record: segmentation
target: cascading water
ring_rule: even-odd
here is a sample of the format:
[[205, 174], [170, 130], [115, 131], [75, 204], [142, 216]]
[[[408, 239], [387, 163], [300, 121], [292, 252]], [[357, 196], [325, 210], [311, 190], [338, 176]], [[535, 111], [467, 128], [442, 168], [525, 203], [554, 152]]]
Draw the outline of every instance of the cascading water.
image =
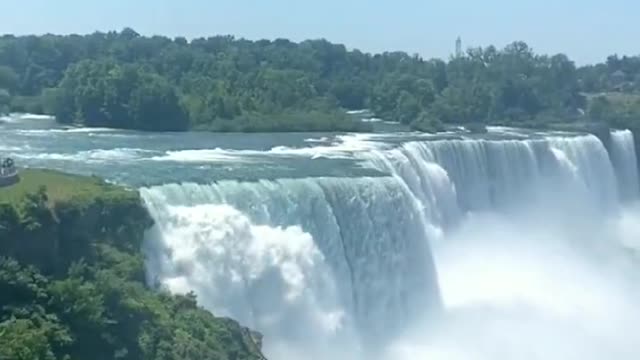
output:
[[617, 177], [621, 196], [623, 200], [628, 201], [638, 198], [640, 191], [640, 182], [637, 165], [638, 161], [635, 150], [635, 145], [634, 136], [632, 132], [628, 130], [618, 130], [611, 133], [611, 155], [612, 161], [618, 175]]
[[[618, 201], [618, 191], [629, 200], [636, 200], [637, 174], [636, 158], [631, 132], [613, 132], [611, 158], [600, 141], [593, 135], [518, 141], [456, 140], [410, 143], [394, 150], [393, 161], [380, 161], [388, 157], [386, 153], [366, 154], [374, 165], [382, 166], [405, 180], [416, 194], [433, 187], [428, 180], [418, 187], [413, 177], [407, 174], [407, 164], [421, 162], [438, 164], [450, 178], [448, 189], [453, 189], [463, 218], [445, 232], [445, 239], [433, 246], [444, 305], [444, 316], [413, 330], [389, 349], [388, 359], [603, 359], [607, 358], [630, 359], [637, 357], [635, 345], [640, 339], [632, 330], [640, 319], [640, 312], [634, 299], [639, 295], [637, 268], [630, 256], [628, 238], [638, 234], [638, 227], [629, 223], [638, 214], [621, 207]], [[438, 215], [430, 221], [440, 221]]]
[[274, 360], [299, 358], [390, 359], [636, 359], [635, 345], [640, 338], [631, 331], [640, 313], [632, 300], [638, 291], [633, 262], [625, 248], [632, 242], [625, 238], [634, 228], [631, 214], [621, 206], [620, 197], [630, 201], [638, 198], [638, 178], [633, 136], [629, 131], [613, 131], [610, 153], [596, 137], [589, 135], [508, 140], [454, 140], [410, 141], [395, 147], [354, 153], [366, 165], [391, 175], [379, 177], [278, 179], [253, 182], [223, 181], [208, 185], [174, 184], [144, 188], [140, 191], [158, 225], [146, 238], [150, 280], [177, 292], [195, 291], [202, 304], [218, 314], [230, 316], [265, 333], [266, 354]]
[[[309, 358], [337, 357], [334, 350], [347, 349], [354, 351], [361, 343], [369, 349], [384, 342], [419, 314], [439, 309], [439, 298], [430, 251], [427, 241], [428, 231], [416, 200], [397, 178], [325, 178], [267, 181], [244, 183], [226, 181], [211, 185], [181, 184], [148, 188], [140, 190], [159, 226], [148, 244], [150, 274], [172, 291], [183, 292], [194, 290], [204, 305], [220, 314], [231, 316], [264, 332], [269, 339], [266, 351], [278, 356], [297, 348]], [[335, 346], [346, 341], [350, 346]]]
[[[425, 207], [429, 222], [441, 225], [458, 221], [461, 215], [471, 211], [513, 211], [518, 208], [530, 207], [532, 202], [560, 205], [559, 197], [563, 198], [564, 202], [588, 202], [585, 209], [608, 210], [616, 206], [617, 200], [616, 176], [606, 150], [596, 136], [588, 136], [527, 140], [442, 140], [426, 142], [410, 142], [390, 151], [375, 151], [359, 155], [368, 160], [370, 165], [384, 171], [388, 171], [402, 179]], [[634, 165], [632, 169], [623, 174], [628, 178], [637, 169]], [[627, 148], [628, 152], [635, 154], [633, 148]]]

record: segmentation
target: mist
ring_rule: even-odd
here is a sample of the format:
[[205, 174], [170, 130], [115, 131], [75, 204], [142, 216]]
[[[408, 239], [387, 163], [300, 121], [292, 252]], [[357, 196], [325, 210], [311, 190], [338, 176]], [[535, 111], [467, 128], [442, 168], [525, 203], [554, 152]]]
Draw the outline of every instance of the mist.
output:
[[441, 315], [413, 328], [388, 348], [387, 359], [436, 359], [458, 360], [521, 359], [636, 359], [640, 334], [635, 330], [640, 319], [640, 311], [636, 300], [640, 291], [636, 254], [640, 229], [640, 213], [636, 204], [629, 204], [616, 213], [600, 218], [593, 216], [592, 209], [578, 208], [565, 203], [562, 212], [533, 207], [521, 209], [519, 213], [507, 214], [486, 213], [469, 215], [460, 228], [441, 241], [434, 251], [444, 309]]

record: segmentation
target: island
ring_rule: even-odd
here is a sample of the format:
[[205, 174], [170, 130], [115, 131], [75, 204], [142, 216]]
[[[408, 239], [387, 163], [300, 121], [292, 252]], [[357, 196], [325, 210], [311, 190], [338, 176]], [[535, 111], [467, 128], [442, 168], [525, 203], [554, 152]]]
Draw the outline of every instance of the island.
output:
[[154, 224], [136, 191], [109, 184], [98, 178], [76, 176], [48, 170], [28, 169], [21, 171], [19, 183], [0, 188], [0, 359], [30, 359], [53, 360], [71, 359], [192, 360], [212, 359], [231, 360], [264, 360], [260, 349], [262, 336], [230, 319], [216, 317], [199, 306], [194, 294], [176, 295], [146, 286], [144, 259], [141, 249], [144, 232]]
[[129, 27], [120, 31], [100, 32], [84, 35], [0, 36], [0, 111], [25, 112], [55, 115], [59, 122], [74, 126], [105, 127], [151, 131], [178, 131], [195, 130], [227, 132], [344, 131], [372, 131], [372, 123], [349, 114], [354, 110], [369, 109], [374, 118], [410, 125], [414, 130], [434, 132], [456, 124], [480, 131], [486, 124], [541, 128], [560, 123], [604, 122], [608, 125], [640, 130], [640, 57], [611, 56], [599, 64], [578, 66], [564, 54], [538, 54], [524, 42], [516, 41], [500, 49], [493, 46], [463, 48], [460, 41], [449, 59], [429, 59], [403, 52], [367, 53], [322, 39], [294, 42], [286, 39], [250, 40], [221, 35], [189, 40], [182, 37], [142, 36]]

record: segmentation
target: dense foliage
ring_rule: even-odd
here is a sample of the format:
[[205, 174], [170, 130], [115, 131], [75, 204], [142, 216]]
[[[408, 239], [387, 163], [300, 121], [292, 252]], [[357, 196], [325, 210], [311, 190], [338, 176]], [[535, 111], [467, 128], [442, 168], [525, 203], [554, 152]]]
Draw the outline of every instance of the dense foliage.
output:
[[[143, 258], [139, 250], [143, 232], [151, 223], [136, 194], [103, 184], [103, 192], [95, 192], [92, 197], [87, 194], [61, 191], [60, 184], [51, 184], [57, 192], [41, 187], [36, 191], [24, 193], [24, 188], [15, 188], [22, 195], [12, 198], [6, 196], [13, 188], [3, 189], [0, 195], [0, 360], [72, 360], [95, 359], [149, 360], [262, 359], [258, 346], [259, 336], [231, 320], [218, 318], [198, 307], [194, 295], [178, 296], [153, 292], [144, 286], [145, 274]], [[95, 180], [67, 177], [67, 187], [96, 188]], [[60, 174], [53, 174], [53, 178], [60, 178]], [[35, 183], [27, 178], [25, 183]]]
[[152, 130], [206, 129], [224, 131], [359, 130], [362, 125], [348, 120], [343, 110], [369, 108], [376, 116], [426, 129], [440, 127], [446, 123], [468, 124], [502, 123], [533, 124], [584, 119], [591, 94], [632, 93], [640, 90], [640, 57], [610, 57], [606, 63], [578, 68], [564, 55], [537, 55], [525, 43], [516, 42], [504, 48], [474, 48], [447, 61], [429, 60], [399, 52], [372, 55], [321, 40], [312, 40], [296, 43], [284, 39], [252, 41], [225, 36], [193, 39], [141, 36], [129, 28], [119, 32], [99, 33], [83, 36], [3, 36], [0, 40], [0, 106], [9, 102], [14, 110], [55, 113], [61, 122]]

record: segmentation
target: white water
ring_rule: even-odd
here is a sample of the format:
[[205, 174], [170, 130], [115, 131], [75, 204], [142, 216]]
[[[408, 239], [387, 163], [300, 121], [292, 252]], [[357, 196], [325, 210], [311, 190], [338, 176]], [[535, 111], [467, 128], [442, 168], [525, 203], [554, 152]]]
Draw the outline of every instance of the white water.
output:
[[441, 308], [430, 251], [426, 240], [429, 236], [418, 204], [398, 178], [322, 178], [242, 183], [227, 181], [212, 185], [182, 184], [142, 189], [142, 194], [159, 225], [147, 244], [152, 260], [149, 266], [151, 275], [174, 292], [194, 290], [204, 305], [219, 313], [233, 317], [264, 332], [269, 340], [266, 344], [267, 353], [280, 359], [291, 351], [316, 358], [344, 358], [359, 350], [361, 342], [371, 345], [384, 342], [421, 314], [426, 315]]
[[[173, 292], [185, 293], [195, 289], [203, 305], [216, 310], [219, 315], [233, 316], [243, 323], [278, 336], [269, 346], [276, 347], [299, 343], [298, 348], [312, 348], [315, 353], [322, 352], [322, 348], [337, 340], [337, 336], [345, 320], [345, 312], [338, 298], [336, 282], [331, 275], [329, 266], [310, 235], [297, 226], [284, 228], [256, 224], [239, 211], [227, 205], [167, 206], [165, 217], [172, 220], [162, 226], [164, 246], [172, 251], [167, 260], [160, 260], [170, 266], [161, 270], [163, 283]], [[303, 334], [298, 330], [302, 324], [310, 331]], [[317, 341], [307, 342], [306, 336], [311, 336]], [[287, 343], [279, 344], [280, 339], [286, 339]]]
[[[72, 153], [31, 153], [15, 154], [14, 157], [23, 158], [46, 160], [73, 161], [74, 162], [99, 162], [122, 161], [143, 159], [154, 152], [142, 149], [126, 148], [118, 148], [114, 149], [97, 149]], [[13, 150], [25, 150], [20, 148], [14, 148]]]
[[633, 147], [623, 147], [628, 140], [614, 136], [614, 147], [623, 148], [617, 156], [628, 160], [613, 167], [603, 146], [595, 137], [587, 136], [538, 141], [450, 142], [405, 145], [401, 151], [408, 157], [422, 157], [427, 161], [434, 159], [447, 170], [459, 191], [458, 198], [464, 218], [434, 248], [441, 292], [445, 310], [440, 318], [409, 330], [406, 335], [388, 348], [388, 359], [635, 359], [638, 355], [637, 345], [640, 336], [633, 330], [640, 318], [637, 270], [624, 246], [637, 248], [637, 241], [632, 241], [640, 228], [634, 222], [640, 219], [636, 211], [619, 206], [617, 183], [637, 172]]
[[[392, 176], [376, 178], [313, 178], [245, 183], [226, 181], [210, 185], [176, 184], [141, 189], [141, 193], [158, 225], [147, 239], [150, 278], [176, 292], [195, 291], [203, 305], [218, 314], [231, 316], [265, 334], [265, 352], [271, 360], [316, 359], [637, 359], [640, 334], [634, 329], [640, 318], [639, 269], [628, 249], [639, 249], [640, 212], [630, 205], [638, 198], [638, 176], [631, 132], [612, 132], [611, 154], [594, 136], [573, 136], [531, 140], [446, 140], [409, 142], [395, 148], [373, 146], [365, 152], [361, 140], [352, 155]], [[349, 154], [349, 149], [340, 148], [339, 155]]]
[[6, 116], [0, 117], [0, 120], [5, 121], [9, 123], [18, 123], [24, 121], [38, 121], [42, 122], [45, 121], [52, 122], [56, 119], [54, 117], [47, 115], [32, 114], [24, 113], [13, 113]]
[[178, 151], [169, 151], [165, 155], [154, 157], [153, 160], [160, 161], [191, 162], [213, 162], [236, 161], [244, 162], [249, 161], [251, 157], [262, 156], [303, 157], [314, 159], [322, 158], [333, 159], [351, 159], [353, 153], [371, 150], [381, 146], [381, 143], [375, 143], [370, 140], [371, 135], [367, 134], [355, 134], [353, 135], [338, 135], [334, 141], [330, 142], [326, 137], [318, 139], [305, 139], [305, 142], [316, 143], [323, 143], [327, 142], [329, 144], [310, 147], [295, 148], [284, 146], [277, 146], [265, 151], [257, 150], [243, 150], [223, 149], [219, 148], [213, 149], [182, 150]]
[[612, 131], [611, 153], [613, 164], [617, 170], [618, 174], [618, 179], [620, 194], [623, 200], [628, 201], [632, 201], [638, 197], [640, 190], [640, 182], [636, 168], [627, 164], [637, 163], [638, 159], [634, 150], [634, 137], [630, 130], [624, 130], [622, 131]]

